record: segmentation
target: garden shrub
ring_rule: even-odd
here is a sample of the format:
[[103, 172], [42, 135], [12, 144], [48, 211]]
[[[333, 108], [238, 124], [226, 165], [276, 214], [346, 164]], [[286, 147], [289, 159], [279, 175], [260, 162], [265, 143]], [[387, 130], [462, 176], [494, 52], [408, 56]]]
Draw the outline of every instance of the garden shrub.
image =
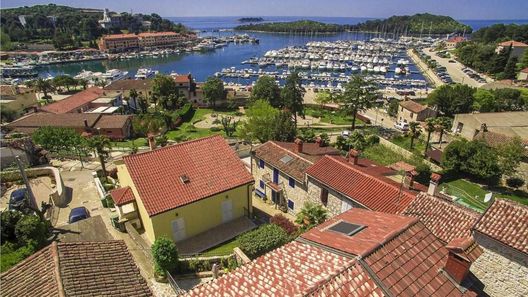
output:
[[296, 219], [296, 223], [302, 225], [301, 229], [305, 230], [309, 230], [313, 227], [322, 223], [326, 220], [328, 216], [328, 212], [322, 205], [309, 202], [305, 202], [301, 210], [297, 215]]
[[35, 243], [38, 248], [43, 245], [47, 239], [49, 232], [48, 223], [41, 221], [39, 217], [35, 215], [28, 215], [23, 217], [16, 223], [15, 230], [15, 235], [20, 245], [29, 245]]
[[166, 237], [158, 237], [155, 241], [151, 249], [155, 264], [155, 269], [158, 274], [163, 275], [165, 274], [165, 270], [166, 271], [172, 272], [178, 265], [178, 254], [175, 243], [170, 239]]
[[234, 115], [237, 116], [243, 116], [244, 114], [243, 113], [239, 111], [235, 111]]
[[266, 224], [253, 231], [247, 232], [243, 234], [239, 237], [240, 249], [249, 257], [253, 259], [266, 253], [288, 242], [288, 234], [282, 228], [275, 224]]
[[277, 225], [283, 229], [286, 233], [290, 235], [296, 232], [297, 232], [298, 228], [296, 225], [287, 218], [281, 214], [277, 214], [270, 218], [270, 223], [273, 224]]
[[373, 134], [366, 136], [366, 141], [368, 145], [368, 146], [372, 146], [372, 145], [380, 143], [380, 139], [379, 136]]
[[511, 177], [506, 180], [507, 185], [512, 188], [517, 189], [521, 187], [525, 184], [525, 181], [522, 179], [518, 177]]
[[184, 121], [189, 121], [192, 117], [194, 113], [194, 111], [193, 107], [191, 103], [186, 103], [181, 109], [177, 111], [178, 114], [180, 118]]

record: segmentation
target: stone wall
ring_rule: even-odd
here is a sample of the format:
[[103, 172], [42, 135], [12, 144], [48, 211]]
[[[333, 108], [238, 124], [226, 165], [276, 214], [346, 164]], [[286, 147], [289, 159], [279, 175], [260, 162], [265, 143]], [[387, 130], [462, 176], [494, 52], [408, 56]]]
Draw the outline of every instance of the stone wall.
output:
[[[393, 151], [402, 155], [406, 158], [411, 158], [415, 155], [413, 153], [391, 142], [390, 141], [380, 137], [380, 144], [381, 144], [387, 147]], [[436, 171], [437, 172], [442, 170], [443, 169], [439, 166], [429, 161], [425, 160], [423, 160], [424, 163], [430, 166], [432, 171]]]
[[[58, 169], [54, 167], [38, 167], [34, 168], [25, 169], [26, 176], [29, 178], [43, 176], [49, 176], [55, 184], [55, 189], [50, 194], [50, 196], [53, 200], [54, 205], [61, 206], [65, 206], [66, 200], [66, 196], [65, 187], [60, 173]], [[0, 174], [0, 178], [3, 182], [10, 181], [15, 181], [22, 180], [22, 176], [18, 170], [12, 171], [2, 171]]]
[[528, 256], [504, 245], [484, 235], [475, 232], [474, 237], [478, 244], [483, 248], [484, 252], [472, 265], [470, 271], [485, 285], [484, 291], [491, 296], [511, 297], [515, 296], [528, 296]]
[[[294, 209], [288, 209], [288, 213], [294, 215], [298, 213], [306, 200], [307, 188], [305, 184], [295, 180], [295, 186], [293, 189], [289, 184], [289, 176], [280, 171], [279, 172], [279, 180], [278, 184], [282, 187], [284, 197], [288, 200], [294, 201]], [[267, 198], [266, 203], [273, 204], [271, 197], [271, 188], [265, 184], [267, 179], [272, 180], [273, 174], [273, 167], [266, 162], [264, 168], [259, 168], [258, 164], [259, 160], [258, 158], [252, 157], [251, 162], [251, 168], [252, 174], [255, 180], [255, 189], [265, 193]], [[264, 188], [261, 187], [260, 181], [264, 181]]]
[[365, 207], [330, 188], [323, 185], [315, 179], [308, 177], [308, 191], [307, 200], [313, 203], [322, 204], [321, 197], [322, 188], [328, 189], [328, 199], [326, 207], [329, 213], [330, 217], [340, 214], [344, 203], [349, 204], [353, 208], [365, 208]]

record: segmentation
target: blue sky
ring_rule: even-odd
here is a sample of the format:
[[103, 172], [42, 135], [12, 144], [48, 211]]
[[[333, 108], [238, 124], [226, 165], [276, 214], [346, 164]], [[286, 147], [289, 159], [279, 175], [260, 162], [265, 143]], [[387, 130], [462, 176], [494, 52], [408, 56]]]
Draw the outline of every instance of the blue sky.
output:
[[148, 1], [142, 0], [60, 0], [56, 1], [44, 0], [1, 0], [2, 7], [12, 7], [39, 4], [54, 3], [78, 7], [107, 8], [116, 11], [129, 11], [147, 13], [157, 13], [164, 16], [313, 16], [379, 17], [427, 12], [451, 16], [457, 19], [528, 19], [528, 0], [322, 0], [185, 0], [152, 0]]

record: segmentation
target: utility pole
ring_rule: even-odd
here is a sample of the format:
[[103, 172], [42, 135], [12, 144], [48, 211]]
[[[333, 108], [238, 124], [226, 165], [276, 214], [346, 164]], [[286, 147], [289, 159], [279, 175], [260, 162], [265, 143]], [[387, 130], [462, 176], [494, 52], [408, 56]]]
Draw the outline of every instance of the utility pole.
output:
[[29, 181], [25, 172], [24, 166], [19, 156], [15, 156], [15, 159], [19, 168], [22, 178], [26, 186], [29, 200], [30, 198], [30, 203], [31, 203], [33, 207], [38, 208], [36, 201], [31, 188], [30, 185]]

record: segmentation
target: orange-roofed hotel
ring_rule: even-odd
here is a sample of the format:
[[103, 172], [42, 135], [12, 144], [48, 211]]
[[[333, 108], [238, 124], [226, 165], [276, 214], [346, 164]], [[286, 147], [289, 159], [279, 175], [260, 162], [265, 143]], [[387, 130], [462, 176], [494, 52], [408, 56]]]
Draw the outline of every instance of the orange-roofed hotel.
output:
[[182, 42], [196, 38], [195, 34], [184, 34], [173, 32], [144, 32], [146, 33], [132, 34], [115, 34], [103, 36], [99, 41], [99, 50], [107, 52], [117, 52], [135, 49], [153, 47], [163, 47], [174, 46]]

